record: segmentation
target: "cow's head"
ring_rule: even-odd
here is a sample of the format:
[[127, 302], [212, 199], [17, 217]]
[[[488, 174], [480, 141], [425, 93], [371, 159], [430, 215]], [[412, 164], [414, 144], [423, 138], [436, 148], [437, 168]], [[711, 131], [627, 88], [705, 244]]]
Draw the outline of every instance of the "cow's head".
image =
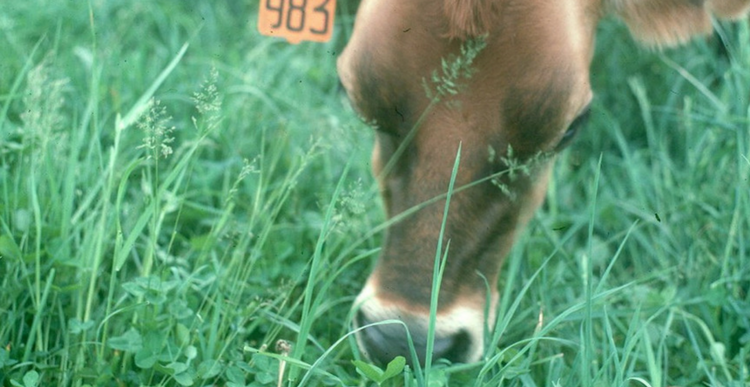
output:
[[[378, 178], [388, 217], [392, 219], [377, 266], [357, 299], [356, 326], [392, 319], [402, 320], [409, 329], [421, 362], [424, 358], [430, 310], [433, 270], [448, 189], [457, 152], [462, 147], [454, 187], [466, 187], [473, 182], [484, 181], [453, 193], [447, 218], [441, 250], [448, 253], [440, 288], [433, 356], [463, 362], [476, 360], [482, 355], [486, 323], [492, 325], [497, 294], [495, 286], [502, 261], [519, 233], [544, 198], [554, 154], [564, 148], [583, 125], [593, 94], [588, 79], [596, 26], [602, 16], [612, 12], [623, 19], [636, 39], [650, 46], [672, 45], [711, 30], [711, 15], [738, 16], [748, 7], [750, 0], [363, 0], [356, 18], [353, 36], [338, 62], [340, 78], [356, 111], [376, 128], [376, 141], [372, 159], [373, 171]], [[362, 351], [374, 361], [385, 362], [400, 354], [409, 357], [403, 325], [385, 324], [366, 329], [357, 336]], [[431, 80], [433, 72], [444, 76], [441, 63], [454, 64], [465, 41], [478, 38], [487, 45], [473, 58], [471, 78], [457, 80], [459, 94], [446, 93], [437, 103], [438, 85]], [[503, 172], [524, 165], [525, 171]]]

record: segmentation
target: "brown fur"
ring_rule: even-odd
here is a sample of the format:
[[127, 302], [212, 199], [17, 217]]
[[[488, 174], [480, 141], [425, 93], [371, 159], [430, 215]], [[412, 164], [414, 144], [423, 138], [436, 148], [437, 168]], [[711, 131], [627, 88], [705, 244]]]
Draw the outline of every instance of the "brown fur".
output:
[[628, 26], [632, 35], [646, 46], [661, 47], [674, 45], [686, 42], [693, 36], [710, 33], [712, 28], [711, 15], [715, 14], [720, 17], [729, 18], [737, 17], [746, 11], [750, 5], [750, 1], [744, 0], [610, 0], [610, 6], [614, 13], [623, 19]]
[[[714, 14], [721, 18], [736, 18], [745, 14], [750, 6], [750, 1], [746, 0], [609, 0], [609, 7], [627, 23], [634, 37], [646, 45], [661, 47], [683, 43], [696, 34], [705, 34], [711, 32], [711, 15]], [[489, 34], [498, 22], [501, 1], [491, 0], [444, 0], [444, 11], [447, 23], [445, 36], [451, 39], [465, 39]]]
[[499, 2], [492, 0], [444, 0], [444, 10], [448, 25], [446, 36], [451, 39], [457, 38], [463, 40], [472, 37], [476, 37], [489, 34], [493, 26], [497, 22]]

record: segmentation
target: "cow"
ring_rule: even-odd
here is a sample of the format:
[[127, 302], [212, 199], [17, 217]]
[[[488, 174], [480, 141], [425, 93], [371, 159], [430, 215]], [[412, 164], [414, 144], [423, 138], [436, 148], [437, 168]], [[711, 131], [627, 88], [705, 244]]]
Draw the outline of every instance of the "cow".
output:
[[[401, 354], [413, 363], [425, 361], [431, 306], [435, 260], [444, 258], [431, 356], [455, 362], [473, 362], [482, 356], [486, 326], [492, 326], [499, 292], [495, 289], [502, 263], [518, 234], [543, 201], [555, 157], [584, 125], [593, 95], [589, 79], [597, 23], [610, 13], [623, 20], [636, 40], [648, 47], [658, 48], [680, 44], [697, 35], [711, 33], [713, 17], [736, 18], [747, 13], [750, 0], [363, 0], [358, 9], [351, 38], [336, 63], [340, 80], [356, 112], [376, 129], [372, 164], [390, 224], [376, 265], [355, 302], [355, 328], [366, 327], [357, 333], [358, 346], [369, 359], [382, 364]], [[408, 329], [418, 359], [411, 357], [404, 326]], [[524, 173], [502, 173], [526, 164]], [[373, 324], [391, 319], [401, 320], [403, 324]], [[450, 185], [463, 188], [447, 192]]]

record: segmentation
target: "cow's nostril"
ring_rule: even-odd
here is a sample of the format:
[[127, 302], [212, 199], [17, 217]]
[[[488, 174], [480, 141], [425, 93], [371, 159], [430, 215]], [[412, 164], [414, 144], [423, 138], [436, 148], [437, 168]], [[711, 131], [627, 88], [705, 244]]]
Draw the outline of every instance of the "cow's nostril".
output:
[[463, 362], [465, 361], [471, 347], [471, 337], [466, 331], [462, 330], [450, 336], [442, 338], [436, 338], [434, 344], [434, 359], [444, 358], [453, 362]]
[[[367, 358], [379, 365], [385, 365], [398, 355], [403, 356], [410, 360], [407, 336], [404, 327], [400, 324], [392, 324], [388, 323], [369, 327], [360, 332], [357, 336], [360, 348]], [[368, 325], [372, 323], [360, 310], [356, 318], [356, 325], [360, 327]]]
[[[395, 323], [391, 323], [368, 327], [358, 334], [359, 347], [369, 359], [378, 365], [385, 365], [397, 356], [404, 356], [410, 365], [414, 365], [404, 325]], [[435, 335], [433, 346], [433, 361], [442, 358], [454, 362], [462, 362], [467, 360], [471, 346], [471, 338], [468, 332], [462, 330], [456, 333], [444, 336]], [[423, 365], [425, 360], [427, 337], [427, 331], [409, 324], [409, 331], [419, 363]], [[357, 326], [364, 326], [371, 323], [361, 310], [357, 315]]]

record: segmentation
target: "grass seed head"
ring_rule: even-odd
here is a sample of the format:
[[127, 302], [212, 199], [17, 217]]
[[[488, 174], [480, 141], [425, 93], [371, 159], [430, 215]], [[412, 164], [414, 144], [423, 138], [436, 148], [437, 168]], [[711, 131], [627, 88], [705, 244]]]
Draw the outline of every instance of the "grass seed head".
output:
[[150, 107], [147, 114], [137, 123], [137, 127], [144, 132], [145, 136], [142, 145], [138, 148], [146, 148], [149, 152], [149, 158], [157, 158], [159, 157], [166, 158], [174, 152], [171, 145], [174, 141], [173, 133], [176, 127], [169, 124], [173, 117], [167, 115], [166, 107], [162, 106], [160, 101], [152, 98], [149, 102]]

